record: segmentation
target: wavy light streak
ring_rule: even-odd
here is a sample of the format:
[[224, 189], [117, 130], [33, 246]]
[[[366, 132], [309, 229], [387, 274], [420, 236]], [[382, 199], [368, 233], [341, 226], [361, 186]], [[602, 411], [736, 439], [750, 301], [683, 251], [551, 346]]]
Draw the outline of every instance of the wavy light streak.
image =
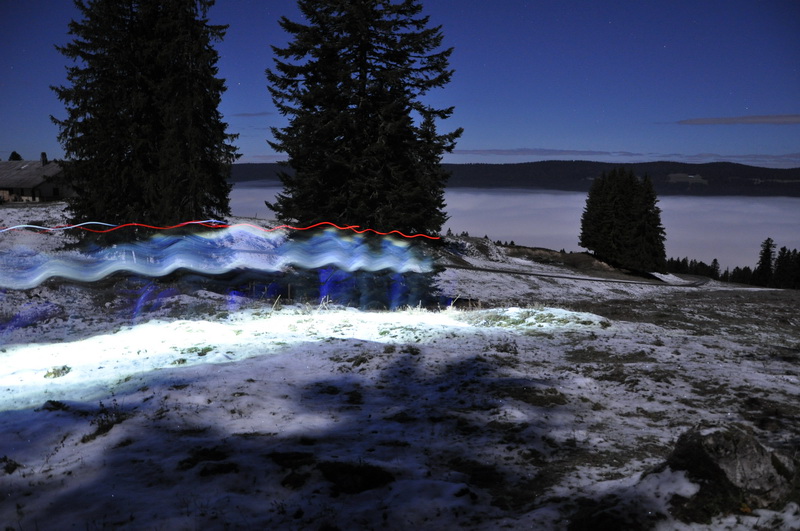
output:
[[[185, 223], [160, 229], [178, 228], [190, 224], [197, 224], [214, 229], [202, 234], [177, 235], [157, 234], [145, 241], [98, 248], [85, 252], [69, 251], [42, 254], [22, 245], [0, 253], [0, 288], [29, 289], [55, 277], [84, 282], [95, 282], [119, 271], [149, 277], [162, 277], [180, 269], [207, 275], [221, 275], [238, 270], [271, 273], [286, 271], [293, 268], [312, 269], [331, 267], [348, 272], [389, 270], [396, 273], [423, 273], [432, 271], [432, 263], [405, 240], [387, 237], [375, 242], [363, 237], [364, 232], [376, 232], [369, 229], [359, 230], [354, 226], [340, 227], [328, 222], [295, 230], [306, 230], [326, 225], [333, 227], [313, 233], [310, 237], [299, 240], [287, 239], [284, 232], [279, 232], [280, 227], [265, 229], [248, 224], [226, 225], [211, 220]], [[27, 225], [8, 228], [1, 231], [31, 228], [35, 230], [51, 231], [78, 228], [100, 232], [122, 228], [114, 225], [93, 222], [76, 226], [49, 228]], [[106, 225], [109, 229], [92, 229], [89, 225]], [[341, 234], [348, 229], [355, 234]]]

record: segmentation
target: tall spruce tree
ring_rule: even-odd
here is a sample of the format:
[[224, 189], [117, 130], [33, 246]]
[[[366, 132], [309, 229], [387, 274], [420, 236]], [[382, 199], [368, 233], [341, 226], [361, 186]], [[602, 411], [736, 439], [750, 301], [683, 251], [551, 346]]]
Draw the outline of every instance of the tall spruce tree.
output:
[[775, 250], [776, 246], [772, 238], [767, 238], [762, 242], [757, 265], [752, 274], [752, 284], [759, 286], [770, 286], [772, 282], [773, 273], [775, 262]]
[[68, 25], [73, 41], [57, 49], [75, 64], [67, 68], [68, 86], [52, 87], [66, 107], [66, 119], [51, 118], [60, 128], [59, 137], [68, 159], [62, 162], [66, 181], [77, 193], [69, 202], [73, 222], [92, 220], [119, 223], [136, 221], [157, 225], [169, 225], [188, 220], [221, 218], [229, 214], [230, 166], [238, 155], [231, 142], [237, 135], [229, 135], [218, 109], [225, 81], [217, 77], [218, 54], [212, 45], [223, 38], [227, 26], [210, 25], [206, 15], [214, 0], [74, 0], [83, 18]]
[[597, 178], [590, 188], [581, 220], [580, 246], [592, 251], [599, 258], [615, 265], [641, 271], [666, 272], [665, 231], [661, 223], [657, 196], [649, 177], [640, 180], [629, 170], [618, 168]]
[[283, 189], [274, 203], [267, 203], [282, 221], [304, 225], [327, 221], [384, 231], [399, 230], [405, 233], [438, 233], [446, 220], [444, 194], [447, 177], [440, 164], [443, 153], [451, 151], [462, 130], [441, 134], [436, 131], [436, 120], [449, 118], [454, 108], [439, 109], [425, 104], [421, 98], [432, 89], [444, 86], [453, 76], [448, 66], [452, 49], [440, 49], [443, 38], [441, 27], [428, 28], [429, 18], [421, 15], [421, 0], [297, 0], [306, 23], [293, 22], [283, 16], [279, 24], [293, 38], [285, 48], [274, 47], [275, 67], [266, 71], [271, 95], [280, 113], [290, 118], [287, 127], [271, 129], [275, 140], [268, 142], [276, 151], [286, 153], [290, 170], [281, 174]]

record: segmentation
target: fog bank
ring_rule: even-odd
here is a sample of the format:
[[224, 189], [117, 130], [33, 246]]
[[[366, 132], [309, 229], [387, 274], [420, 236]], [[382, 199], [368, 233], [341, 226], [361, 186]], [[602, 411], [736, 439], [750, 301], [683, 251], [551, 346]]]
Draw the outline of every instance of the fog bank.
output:
[[[687, 257], [709, 263], [716, 257], [722, 269], [756, 265], [761, 243], [768, 237], [773, 238], [778, 248], [800, 249], [800, 198], [774, 197], [711, 197], [665, 196], [658, 201], [667, 237], [666, 248], [668, 257]], [[511, 241], [523, 245], [578, 252], [584, 251], [578, 244], [580, 221], [586, 198], [586, 193], [539, 190], [479, 189], [459, 188], [446, 191], [447, 211], [450, 217], [444, 228], [457, 233], [465, 231], [474, 236], [488, 235], [492, 240]], [[230, 196], [233, 215], [273, 219], [273, 214], [264, 204], [264, 200], [273, 201], [280, 188], [256, 182], [235, 186]]]

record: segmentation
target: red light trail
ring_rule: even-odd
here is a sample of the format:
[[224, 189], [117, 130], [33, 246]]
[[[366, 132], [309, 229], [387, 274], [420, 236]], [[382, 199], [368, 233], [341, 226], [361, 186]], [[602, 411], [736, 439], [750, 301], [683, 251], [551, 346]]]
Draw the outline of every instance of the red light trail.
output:
[[[44, 227], [33, 225], [19, 225], [0, 229], [0, 233], [16, 230], [33, 229], [43, 233], [50, 232], [77, 229], [95, 233], [107, 233], [129, 227], [139, 227], [157, 230], [169, 230], [194, 225], [215, 229], [248, 226], [266, 232], [271, 232], [282, 229], [287, 229], [299, 231], [305, 231], [324, 226], [335, 228], [342, 231], [350, 230], [357, 234], [372, 233], [383, 236], [396, 235], [407, 239], [422, 238], [433, 240], [438, 240], [442, 238], [423, 234], [407, 235], [399, 231], [382, 232], [369, 228], [363, 229], [357, 225], [340, 226], [331, 222], [321, 222], [305, 227], [296, 227], [288, 225], [282, 225], [272, 228], [266, 228], [247, 223], [228, 224], [215, 220], [205, 220], [203, 221], [187, 221], [172, 226], [162, 227], [138, 223], [129, 223], [117, 225], [100, 222], [88, 222], [72, 225], [66, 225], [51, 227]], [[88, 225], [98, 225], [108, 227], [104, 229], [89, 228]]]

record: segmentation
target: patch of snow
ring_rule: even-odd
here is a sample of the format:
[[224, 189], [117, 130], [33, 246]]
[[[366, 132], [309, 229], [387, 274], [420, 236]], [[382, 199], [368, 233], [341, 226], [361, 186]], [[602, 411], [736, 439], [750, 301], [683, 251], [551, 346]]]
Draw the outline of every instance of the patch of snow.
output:
[[663, 282], [667, 284], [674, 285], [690, 285], [694, 283], [694, 281], [685, 280], [673, 274], [666, 274], [653, 272], [649, 274], [657, 278]]

